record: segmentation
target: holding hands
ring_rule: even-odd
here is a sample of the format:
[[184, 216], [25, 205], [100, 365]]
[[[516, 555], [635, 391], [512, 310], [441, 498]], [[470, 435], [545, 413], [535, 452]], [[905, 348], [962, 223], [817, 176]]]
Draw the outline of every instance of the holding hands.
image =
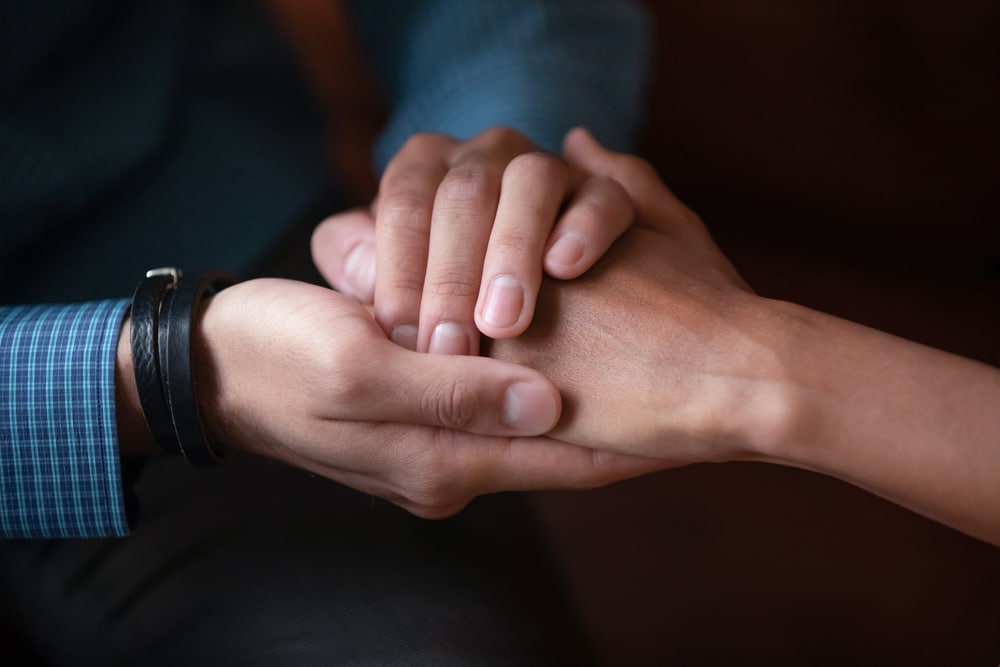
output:
[[[558, 197], [532, 191], [544, 181], [518, 176], [522, 167], [541, 168], [523, 158], [510, 162], [501, 181], [493, 231], [489, 206], [455, 206], [454, 192], [483, 192], [473, 187], [452, 189], [449, 170], [439, 183], [433, 209], [407, 218], [430, 221], [426, 260], [416, 234], [417, 251], [402, 283], [395, 262], [387, 270], [398, 278], [383, 280], [381, 258], [373, 292], [377, 322], [390, 334], [408, 317], [418, 320], [417, 350], [475, 352], [474, 342], [444, 348], [433, 343], [440, 322], [473, 323], [494, 339], [483, 347], [488, 355], [540, 371], [558, 387], [563, 401], [560, 419], [547, 436], [590, 450], [596, 462], [612, 451], [625, 458], [611, 460], [636, 474], [699, 461], [755, 460], [800, 467], [838, 477], [961, 530], [1000, 545], [1000, 410], [1000, 370], [795, 305], [756, 296], [717, 247], [700, 219], [673, 196], [645, 160], [605, 150], [583, 130], [573, 130], [564, 143], [570, 181], [560, 181], [554, 166], [548, 175]], [[400, 239], [383, 233], [381, 200], [374, 220], [365, 214], [331, 218], [316, 232], [314, 259], [335, 285], [350, 284], [338, 263], [347, 261], [352, 239]], [[523, 289], [513, 326], [498, 326], [492, 298], [498, 277], [512, 276]], [[581, 234], [588, 249], [571, 271], [560, 272], [552, 260], [565, 233]], [[556, 277], [576, 276], [595, 264], [587, 275], [569, 282], [544, 281], [538, 290], [542, 256], [547, 273]], [[534, 236], [518, 225], [526, 219], [537, 225]], [[604, 258], [594, 264], [594, 247], [602, 253], [620, 236]], [[560, 215], [559, 204], [569, 191], [569, 203]], [[379, 306], [384, 293], [393, 306]]]
[[557, 389], [537, 371], [492, 359], [419, 354], [390, 343], [363, 306], [331, 290], [294, 281], [263, 279], [238, 284], [213, 296], [202, 313], [196, 350], [202, 418], [211, 440], [227, 448], [264, 455], [387, 499], [416, 514], [430, 518], [457, 512], [476, 495], [506, 490], [592, 487], [645, 472], [657, 463], [626, 457], [597, 455], [591, 450], [541, 437], [558, 419], [561, 404]]
[[[416, 350], [462, 354], [478, 352], [465, 335], [478, 330], [496, 340], [487, 346], [492, 354], [540, 370], [558, 382], [567, 407], [553, 435], [582, 446], [658, 457], [665, 465], [737, 456], [739, 447], [726, 448], [717, 432], [727, 427], [706, 418], [725, 402], [735, 404], [721, 380], [736, 375], [729, 358], [718, 357], [718, 367], [705, 367], [704, 351], [717, 337], [734, 335], [729, 315], [751, 291], [713, 243], [704, 225], [665, 188], [649, 165], [638, 158], [607, 152], [583, 129], [566, 135], [564, 161], [528, 151], [508, 160], [515, 149], [531, 149], [519, 134], [493, 129], [462, 146], [443, 136], [416, 137], [387, 168], [373, 218], [366, 210], [332, 216], [317, 229], [313, 241], [314, 260], [332, 283], [363, 299], [371, 292], [357, 288], [352, 263], [360, 248], [374, 243], [378, 272], [369, 264], [364, 275], [373, 285], [375, 318], [391, 337], [402, 320], [420, 321]], [[543, 268], [555, 278], [577, 277], [589, 269], [636, 220], [637, 227], [627, 233], [592, 274], [567, 284], [563, 291], [543, 293], [535, 308]], [[496, 327], [494, 298], [499, 290], [518, 292], [516, 326]], [[415, 148], [425, 143], [452, 147], [458, 157], [450, 170], [444, 161], [422, 161]], [[437, 327], [461, 326], [461, 345], [439, 347]], [[489, 172], [479, 148], [485, 144], [501, 154]], [[740, 392], [756, 398], [745, 405], [749, 412], [765, 397], [740, 381]], [[590, 251], [574, 255], [575, 263], [556, 261], [570, 244]], [[494, 173], [495, 187], [486, 188], [484, 173]], [[704, 393], [687, 392], [694, 383], [703, 383]], [[700, 416], [707, 419], [702, 426], [683, 424]], [[676, 396], [664, 396], [664, 387], [677, 387]], [[496, 286], [509, 281], [528, 288]], [[413, 225], [399, 233], [401, 219]], [[664, 345], [666, 332], [674, 332], [669, 345]], [[435, 174], [420, 181], [413, 174]], [[457, 204], [456, 192], [467, 198]]]
[[[575, 176], [559, 159], [538, 153], [527, 139], [513, 131], [497, 128], [463, 143], [440, 135], [414, 137], [388, 167], [374, 211], [354, 211], [327, 219], [314, 235], [314, 258], [331, 283], [365, 302], [374, 299], [374, 315], [355, 299], [321, 287], [292, 281], [265, 279], [236, 284], [207, 300], [201, 311], [194, 348], [202, 419], [209, 438], [221, 449], [249, 451], [282, 461], [389, 500], [420, 516], [439, 517], [457, 512], [476, 495], [507, 490], [595, 487], [664, 467], [662, 461], [598, 451], [540, 436], [557, 424], [561, 410], [560, 391], [540, 372], [507, 362], [478, 357], [479, 330], [497, 338], [522, 333], [531, 321], [543, 266], [552, 275], [568, 279], [585, 272], [633, 221], [633, 210], [623, 187], [607, 176]], [[127, 441], [141, 440], [143, 425], [134, 384], [120, 393], [122, 433], [141, 432]], [[121, 336], [118, 377], [124, 385], [132, 378], [126, 335]]]
[[[702, 461], [756, 460], [806, 468], [843, 479], [973, 535], [1000, 544], [998, 370], [798, 306], [754, 295], [713, 241], [699, 218], [678, 201], [642, 159], [605, 150], [581, 129], [567, 135], [563, 162], [537, 152], [518, 134], [496, 129], [463, 144], [437, 135], [417, 137], [392, 161], [374, 208], [330, 217], [314, 234], [314, 259], [326, 277], [353, 296], [293, 281], [254, 280], [226, 289], [204, 303], [195, 348], [198, 397], [205, 428], [218, 447], [264, 454], [384, 498], [424, 517], [453, 514], [478, 494], [507, 490], [589, 488], [664, 468]], [[118, 342], [119, 428], [125, 442], [148, 440], [130, 365], [128, 334]], [[542, 270], [557, 278], [582, 277], [568, 282], [542, 280]], [[491, 337], [479, 358], [479, 331]]]
[[333, 287], [374, 306], [374, 318], [390, 338], [407, 349], [452, 354], [478, 354], [480, 332], [497, 339], [521, 334], [531, 322], [543, 270], [555, 278], [575, 278], [590, 268], [633, 221], [634, 211], [623, 187], [608, 177], [574, 171], [556, 157], [539, 152], [528, 139], [514, 130], [496, 127], [464, 142], [440, 135], [415, 135], [388, 165], [377, 198], [370, 210], [361, 209], [333, 216], [320, 224], [313, 237], [313, 260]]

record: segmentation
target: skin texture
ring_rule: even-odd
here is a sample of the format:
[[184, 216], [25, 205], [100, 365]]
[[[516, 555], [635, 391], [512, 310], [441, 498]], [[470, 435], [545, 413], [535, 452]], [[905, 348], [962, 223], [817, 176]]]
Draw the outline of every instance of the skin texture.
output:
[[495, 340], [484, 348], [488, 355], [537, 369], [556, 383], [562, 395], [564, 410], [548, 436], [597, 450], [657, 459], [666, 467], [701, 461], [755, 460], [805, 468], [843, 479], [979, 538], [1000, 545], [1000, 385], [1000, 370], [805, 308], [756, 296], [712, 241], [703, 223], [669, 192], [646, 161], [602, 149], [585, 131], [575, 130], [567, 136], [564, 155], [572, 170], [620, 182], [634, 205], [638, 220], [585, 277], [569, 282], [546, 280], [540, 291], [534, 321], [521, 337]]
[[489, 354], [541, 369], [558, 383], [564, 399], [563, 416], [551, 436], [603, 449], [637, 452], [669, 460], [672, 464], [752, 457], [745, 431], [771, 420], [758, 418], [782, 409], [781, 389], [772, 382], [773, 368], [760, 373], [768, 361], [769, 334], [754, 308], [757, 298], [712, 241], [703, 223], [661, 184], [650, 166], [637, 158], [606, 153], [584, 133], [578, 132], [567, 138], [567, 159], [578, 167], [604, 170], [599, 174], [621, 180], [641, 212], [655, 212], [640, 217], [635, 227], [628, 231], [589, 274], [571, 283], [547, 282], [540, 295], [534, 324], [519, 339], [493, 342]]
[[[492, 335], [515, 335], [529, 326], [543, 267], [552, 275], [570, 279], [586, 271], [632, 222], [635, 214], [624, 188], [614, 179], [579, 174], [555, 157], [539, 153], [522, 134], [499, 127], [465, 142], [438, 135], [420, 135], [411, 139], [390, 164], [373, 207], [334, 216], [319, 226], [313, 239], [314, 257], [333, 285], [363, 301], [380, 297], [374, 309], [330, 290], [291, 281], [257, 280], [233, 286], [205, 302], [193, 341], [201, 415], [207, 435], [216, 447], [268, 456], [390, 500], [418, 515], [435, 518], [456, 512], [476, 495], [498, 491], [550, 488], [590, 488], [665, 467], [664, 461], [611, 454], [539, 437], [557, 422], [561, 408], [560, 393], [543, 375], [529, 369], [463, 354], [478, 351], [477, 319], [488, 320], [481, 328]], [[149, 453], [157, 450], [143, 419], [132, 373], [127, 320], [120, 336], [116, 376], [120, 441], [126, 453]], [[485, 271], [518, 294], [499, 307], [480, 277]], [[433, 332], [443, 322], [460, 333], [438, 346]], [[488, 323], [498, 312], [509, 314], [510, 324], [499, 327]], [[574, 238], [569, 251], [552, 247], [566, 235]], [[425, 356], [412, 349], [453, 354]], [[414, 331], [400, 338], [400, 326]], [[375, 278], [375, 259], [383, 269]]]
[[423, 134], [412, 137], [388, 165], [373, 206], [333, 216], [319, 225], [313, 237], [313, 254], [320, 271], [333, 287], [366, 303], [374, 303], [374, 317], [390, 338], [408, 349], [455, 354], [477, 354], [480, 332], [498, 339], [521, 334], [531, 321], [542, 272], [563, 279], [575, 278], [588, 269], [632, 222], [635, 215], [624, 189], [612, 179], [573, 172], [560, 158], [539, 152], [526, 136], [506, 128], [494, 128], [464, 142], [443, 135]]
[[634, 157], [610, 153], [579, 132], [567, 141], [567, 159], [578, 167], [618, 179], [635, 202], [639, 221], [584, 280], [542, 286], [537, 321], [522, 338], [494, 342], [490, 354], [541, 370], [560, 387], [565, 402], [562, 418], [550, 435], [579, 444], [679, 463], [696, 461], [757, 460], [805, 468], [838, 477], [989, 542], [1000, 544], [1000, 387], [1000, 370], [801, 307], [759, 297], [750, 292], [708, 237], [702, 224], [671, 195], [648, 165]]

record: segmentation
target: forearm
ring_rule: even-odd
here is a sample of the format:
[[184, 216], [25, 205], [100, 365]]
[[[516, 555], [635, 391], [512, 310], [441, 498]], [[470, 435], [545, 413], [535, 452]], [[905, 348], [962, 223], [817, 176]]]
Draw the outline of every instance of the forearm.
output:
[[756, 443], [765, 460], [810, 469], [846, 480], [929, 517], [998, 545], [1000, 541], [1000, 370], [798, 306], [768, 301], [776, 326], [782, 327], [780, 355], [789, 404], [783, 425], [772, 433], [773, 441]]
[[672, 196], [646, 162], [576, 141], [566, 153], [570, 163], [592, 173], [613, 177], [626, 188], [636, 207], [639, 224], [628, 231], [588, 275], [573, 282], [543, 286], [532, 327], [518, 339], [494, 341], [489, 353], [541, 370], [561, 388], [564, 410], [553, 436], [599, 449], [657, 458], [666, 465], [708, 461], [757, 460], [810, 469], [848, 481], [958, 529], [1000, 545], [1000, 370], [920, 345], [796, 305], [765, 299], [752, 293], [712, 241], [701, 221]]

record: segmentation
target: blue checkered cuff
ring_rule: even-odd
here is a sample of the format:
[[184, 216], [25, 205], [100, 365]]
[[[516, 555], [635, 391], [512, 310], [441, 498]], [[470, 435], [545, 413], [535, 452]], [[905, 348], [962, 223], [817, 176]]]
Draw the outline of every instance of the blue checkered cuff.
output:
[[129, 303], [124, 299], [67, 305], [15, 306], [0, 307], [0, 536], [21, 538], [34, 537], [59, 538], [127, 535], [129, 531], [123, 496], [115, 414], [115, 356], [120, 327]]

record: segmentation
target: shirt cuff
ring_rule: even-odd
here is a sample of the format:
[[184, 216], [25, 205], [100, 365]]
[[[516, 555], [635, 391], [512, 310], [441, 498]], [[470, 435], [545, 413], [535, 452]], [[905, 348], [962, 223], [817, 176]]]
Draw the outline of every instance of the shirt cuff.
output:
[[0, 536], [12, 538], [55, 538], [125, 536], [130, 532], [122, 486], [115, 408], [115, 363], [120, 327], [129, 302], [125, 300], [108, 300], [80, 304], [0, 307]]

